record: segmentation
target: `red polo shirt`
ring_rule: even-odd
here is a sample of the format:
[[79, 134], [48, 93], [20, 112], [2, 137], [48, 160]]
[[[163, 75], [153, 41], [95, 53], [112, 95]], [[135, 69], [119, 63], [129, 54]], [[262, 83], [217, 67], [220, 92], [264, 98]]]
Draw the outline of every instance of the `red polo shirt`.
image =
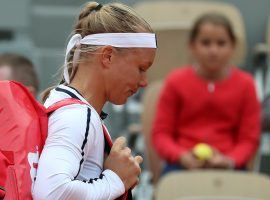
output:
[[152, 142], [159, 155], [169, 163], [176, 163], [181, 155], [192, 148], [198, 143], [202, 142], [207, 143], [235, 161], [236, 167], [240, 167], [245, 166], [255, 153], [259, 143], [260, 125], [260, 105], [257, 99], [254, 83], [251, 75], [235, 67], [232, 68], [228, 77], [219, 81], [211, 82], [200, 77], [190, 65], [173, 71], [166, 79], [157, 106], [156, 116], [153, 124], [152, 135]]

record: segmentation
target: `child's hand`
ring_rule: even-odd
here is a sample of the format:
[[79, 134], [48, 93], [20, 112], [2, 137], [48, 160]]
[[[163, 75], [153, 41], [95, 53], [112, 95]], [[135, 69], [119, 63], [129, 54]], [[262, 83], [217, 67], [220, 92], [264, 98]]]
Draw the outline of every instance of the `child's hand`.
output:
[[208, 160], [207, 159], [206, 167], [209, 168], [233, 168], [234, 164], [232, 160], [221, 153], [219, 151], [215, 150], [214, 149], [214, 153], [212, 157]]
[[126, 147], [126, 139], [123, 137], [119, 137], [114, 142], [110, 152], [104, 163], [104, 167], [105, 169], [109, 169], [115, 172], [121, 179], [125, 186], [126, 191], [131, 188], [138, 184], [139, 180], [138, 176], [140, 175], [141, 171], [139, 164], [142, 163], [143, 159], [141, 156], [136, 156], [134, 157], [132, 156], [130, 148]]
[[179, 160], [180, 164], [181, 165], [187, 169], [193, 169], [202, 168], [204, 166], [204, 162], [197, 159], [193, 153], [194, 152], [190, 151], [186, 153], [181, 156]]

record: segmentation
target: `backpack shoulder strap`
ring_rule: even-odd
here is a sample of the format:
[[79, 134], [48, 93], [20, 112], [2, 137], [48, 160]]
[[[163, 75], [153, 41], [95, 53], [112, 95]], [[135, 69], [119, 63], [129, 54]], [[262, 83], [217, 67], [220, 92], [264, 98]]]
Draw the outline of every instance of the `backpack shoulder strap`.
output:
[[50, 114], [56, 110], [60, 108], [68, 105], [76, 104], [80, 104], [84, 105], [83, 104], [87, 105], [86, 103], [80, 100], [73, 98], [68, 98], [57, 102], [50, 106], [46, 109], [46, 113], [49, 115]]
[[[55, 111], [56, 110], [60, 108], [68, 105], [77, 104], [83, 104], [87, 105], [86, 103], [80, 100], [73, 98], [68, 98], [57, 102], [47, 108], [46, 111], [47, 115], [49, 115]], [[104, 135], [105, 143], [104, 151], [109, 154], [112, 146], [112, 141], [110, 136], [104, 124], [102, 124], [103, 134]]]

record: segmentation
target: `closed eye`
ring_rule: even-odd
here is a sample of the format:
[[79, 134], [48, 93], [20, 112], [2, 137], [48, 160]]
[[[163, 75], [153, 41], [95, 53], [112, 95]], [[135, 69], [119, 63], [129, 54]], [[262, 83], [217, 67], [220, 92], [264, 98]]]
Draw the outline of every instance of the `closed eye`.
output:
[[146, 70], [142, 67], [139, 68], [140, 72], [146, 72]]
[[225, 46], [226, 42], [227, 41], [222, 40], [220, 40], [217, 42], [218, 46]]

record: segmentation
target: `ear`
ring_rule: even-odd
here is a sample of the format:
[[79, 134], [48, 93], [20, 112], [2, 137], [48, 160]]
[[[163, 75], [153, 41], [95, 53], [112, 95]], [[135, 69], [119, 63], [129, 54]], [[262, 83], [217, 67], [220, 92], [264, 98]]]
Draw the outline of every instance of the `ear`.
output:
[[101, 61], [103, 65], [105, 68], [109, 68], [112, 63], [113, 51], [113, 47], [111, 46], [104, 46], [103, 48], [102, 46], [101, 53]]
[[190, 41], [189, 40], [188, 45], [190, 52], [193, 52], [195, 47], [193, 46], [195, 45], [194, 42]]
[[232, 52], [234, 54], [236, 50], [237, 46], [236, 42], [231, 44]]
[[196, 60], [195, 56], [196, 58], [195, 53], [196, 55], [195, 50], [195, 43], [191, 41], [190, 40], [187, 44], [188, 50], [189, 56], [188, 54], [190, 61], [194, 62]]

